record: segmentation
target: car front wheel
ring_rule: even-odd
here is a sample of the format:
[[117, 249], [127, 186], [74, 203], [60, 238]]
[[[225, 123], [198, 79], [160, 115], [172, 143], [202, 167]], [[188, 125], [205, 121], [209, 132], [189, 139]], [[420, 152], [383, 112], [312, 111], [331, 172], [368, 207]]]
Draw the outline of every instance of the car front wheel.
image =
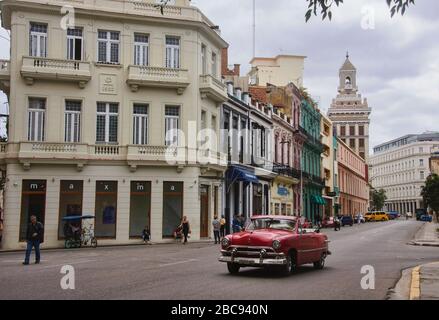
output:
[[319, 269], [320, 270], [324, 268], [325, 264], [326, 255], [324, 252], [321, 256], [320, 260], [316, 262], [314, 262], [314, 267], [315, 269]]
[[287, 262], [282, 268], [282, 274], [287, 275], [289, 275], [295, 272], [297, 268], [297, 266], [296, 257], [294, 253], [290, 253], [286, 258]]
[[240, 267], [238, 264], [232, 263], [227, 263], [227, 267], [230, 274], [235, 274], [239, 273]]

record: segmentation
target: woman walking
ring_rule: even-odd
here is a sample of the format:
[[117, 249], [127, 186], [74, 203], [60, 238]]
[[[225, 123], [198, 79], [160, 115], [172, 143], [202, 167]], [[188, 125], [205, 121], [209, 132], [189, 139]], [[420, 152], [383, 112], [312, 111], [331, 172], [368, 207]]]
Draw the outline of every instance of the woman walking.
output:
[[191, 233], [190, 226], [189, 222], [186, 216], [183, 216], [183, 219], [181, 224], [182, 230], [184, 237], [184, 243], [185, 245], [188, 241], [188, 234], [190, 234]]

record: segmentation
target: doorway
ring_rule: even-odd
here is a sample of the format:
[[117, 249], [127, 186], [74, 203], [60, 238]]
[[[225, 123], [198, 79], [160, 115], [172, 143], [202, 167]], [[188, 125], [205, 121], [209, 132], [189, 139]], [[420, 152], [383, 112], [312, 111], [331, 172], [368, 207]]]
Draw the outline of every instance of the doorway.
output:
[[200, 237], [203, 238], [208, 238], [209, 234], [209, 229], [208, 231], [209, 222], [208, 224], [209, 218], [209, 187], [204, 185], [203, 184], [200, 188]]

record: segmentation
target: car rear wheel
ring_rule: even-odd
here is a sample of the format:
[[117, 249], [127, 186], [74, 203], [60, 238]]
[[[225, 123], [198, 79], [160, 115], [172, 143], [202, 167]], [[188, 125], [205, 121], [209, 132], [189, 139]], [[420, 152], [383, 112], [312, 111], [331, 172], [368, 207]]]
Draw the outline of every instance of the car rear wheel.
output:
[[325, 264], [326, 255], [324, 252], [321, 256], [320, 260], [316, 262], [314, 262], [314, 268], [320, 270], [324, 268]]
[[240, 267], [238, 264], [232, 263], [227, 263], [227, 267], [230, 274], [235, 274], [239, 273]]

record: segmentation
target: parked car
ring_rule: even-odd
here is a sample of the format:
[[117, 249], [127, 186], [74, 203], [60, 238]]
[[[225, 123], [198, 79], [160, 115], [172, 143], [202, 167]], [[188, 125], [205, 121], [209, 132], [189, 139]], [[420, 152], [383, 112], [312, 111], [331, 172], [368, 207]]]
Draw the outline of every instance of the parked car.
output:
[[341, 221], [341, 226], [343, 226], [343, 227], [347, 225], [352, 226], [354, 225], [354, 221], [352, 217], [353, 216], [347, 215], [346, 216], [342, 216]]
[[334, 228], [335, 224], [335, 220], [334, 217], [330, 217], [328, 218], [323, 220], [322, 223], [322, 228]]
[[415, 213], [416, 215], [416, 220], [420, 221], [422, 216], [425, 215], [427, 215], [427, 210], [422, 208], [420, 209], [416, 209]]
[[367, 222], [385, 221], [389, 221], [389, 217], [388, 217], [386, 212], [380, 211], [376, 211], [378, 212], [370, 212], [365, 215], [365, 218]]
[[364, 215], [360, 213], [359, 215], [358, 213], [355, 217], [355, 221], [353, 222], [358, 223], [365, 223], [366, 221]]
[[321, 269], [324, 267], [326, 258], [330, 253], [328, 246], [329, 241], [327, 236], [314, 229], [307, 229], [302, 227], [300, 220], [295, 217], [267, 216], [252, 216], [251, 222], [245, 230], [231, 235], [227, 235], [221, 242], [222, 249], [219, 261], [227, 264], [228, 271], [232, 274], [237, 274], [242, 267], [276, 267], [285, 274], [289, 274], [294, 272], [298, 266], [306, 264], [313, 264], [316, 269]]
[[399, 213], [395, 211], [390, 211], [392, 212], [388, 212], [387, 214], [389, 218], [389, 220], [393, 220], [399, 218], [400, 216], [400, 214]]
[[425, 214], [421, 216], [420, 220], [424, 222], [432, 222], [432, 216], [428, 214]]

